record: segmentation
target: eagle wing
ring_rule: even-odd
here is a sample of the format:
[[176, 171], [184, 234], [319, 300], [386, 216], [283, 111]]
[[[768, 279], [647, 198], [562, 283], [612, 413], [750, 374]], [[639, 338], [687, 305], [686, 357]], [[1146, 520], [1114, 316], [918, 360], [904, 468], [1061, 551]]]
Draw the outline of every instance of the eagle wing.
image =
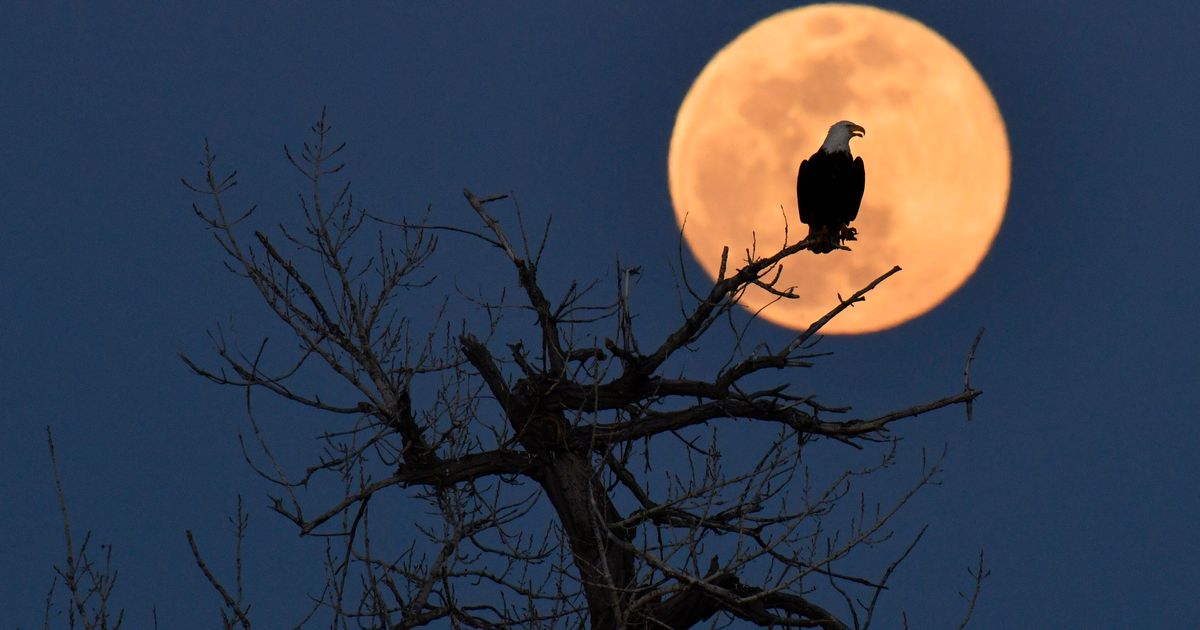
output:
[[854, 220], [858, 213], [865, 187], [865, 170], [864, 163], [861, 157], [857, 157], [849, 169], [847, 185], [845, 189], [847, 197], [845, 206], [846, 210], [842, 223], [848, 223]]
[[797, 177], [797, 201], [801, 221], [806, 224], [811, 224], [816, 220], [815, 213], [817, 212], [816, 201], [813, 197], [816, 187], [813, 177], [815, 169], [810, 165], [808, 160], [802, 160], [799, 167]]

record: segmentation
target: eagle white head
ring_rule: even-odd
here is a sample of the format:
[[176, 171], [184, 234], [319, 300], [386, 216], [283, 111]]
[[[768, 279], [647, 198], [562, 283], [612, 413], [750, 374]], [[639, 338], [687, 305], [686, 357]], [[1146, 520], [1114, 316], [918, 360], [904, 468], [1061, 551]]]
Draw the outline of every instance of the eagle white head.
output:
[[865, 129], [850, 121], [844, 120], [836, 123], [830, 127], [828, 134], [821, 148], [826, 153], [841, 152], [850, 153], [849, 142], [853, 137], [860, 137], [865, 136]]

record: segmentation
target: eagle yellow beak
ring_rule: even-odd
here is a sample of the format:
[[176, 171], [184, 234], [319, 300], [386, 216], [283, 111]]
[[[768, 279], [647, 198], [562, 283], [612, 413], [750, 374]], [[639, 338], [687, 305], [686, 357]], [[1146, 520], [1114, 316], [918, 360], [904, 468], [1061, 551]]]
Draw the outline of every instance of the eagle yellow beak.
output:
[[854, 125], [850, 127], [851, 137], [865, 137], [865, 130], [862, 126]]

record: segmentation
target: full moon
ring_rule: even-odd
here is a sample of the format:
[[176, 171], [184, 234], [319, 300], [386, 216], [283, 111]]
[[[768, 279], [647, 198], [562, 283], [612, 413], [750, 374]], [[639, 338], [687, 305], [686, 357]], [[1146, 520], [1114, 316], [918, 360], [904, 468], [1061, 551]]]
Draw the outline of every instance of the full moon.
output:
[[[966, 57], [940, 35], [911, 18], [873, 7], [845, 4], [822, 4], [786, 11], [762, 20], [727, 45], [705, 66], [682, 102], [672, 136], [669, 157], [669, 184], [677, 220], [693, 254], [713, 279], [718, 273], [722, 248], [729, 245], [729, 269], [744, 265], [747, 250], [753, 248], [761, 258], [784, 246], [804, 238], [808, 228], [799, 221], [795, 192], [797, 166], [821, 145], [831, 124], [850, 119], [868, 131], [850, 147], [866, 164], [866, 190], [856, 222], [859, 240], [846, 243], [852, 250], [819, 255], [804, 251], [786, 259], [778, 288], [792, 287], [799, 298], [778, 300], [760, 313], [772, 323], [802, 330], [837, 305], [838, 294], [847, 297], [896, 264], [904, 269], [825, 326], [822, 332], [847, 334], [873, 332], [896, 326], [936, 307], [971, 277], [989, 249], [1003, 219], [1010, 182], [1010, 152], [1003, 120], [988, 87]], [[742, 305], [755, 312], [778, 298], [754, 286], [744, 295]]]

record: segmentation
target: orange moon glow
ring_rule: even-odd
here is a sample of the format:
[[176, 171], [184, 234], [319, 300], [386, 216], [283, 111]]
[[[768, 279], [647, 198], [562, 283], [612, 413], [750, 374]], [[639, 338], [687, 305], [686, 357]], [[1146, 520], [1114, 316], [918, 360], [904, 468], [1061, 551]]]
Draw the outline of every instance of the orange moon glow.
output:
[[[862, 5], [822, 4], [783, 12], [759, 22], [721, 50], [700, 73], [680, 106], [669, 149], [669, 183], [676, 214], [690, 248], [710, 276], [716, 278], [723, 246], [730, 247], [729, 269], [740, 267], [755, 239], [759, 257], [773, 253], [783, 245], [785, 220], [790, 244], [805, 237], [808, 228], [800, 222], [794, 193], [797, 166], [821, 145], [831, 124], [845, 118], [866, 127], [866, 137], [853, 140], [851, 148], [866, 164], [866, 190], [857, 220], [858, 241], [846, 243], [852, 250], [819, 255], [804, 251], [786, 259], [779, 288], [794, 287], [799, 299], [781, 300], [762, 311], [762, 317], [782, 326], [803, 329], [837, 305], [837, 295], [848, 296], [896, 264], [904, 269], [824, 327], [826, 333], [866, 333], [890, 328], [933, 309], [963, 284], [986, 255], [1003, 219], [1010, 182], [1010, 152], [1002, 116], [986, 84], [962, 53], [930, 28], [900, 14]], [[754, 311], [776, 298], [754, 286], [746, 293], [742, 305]]]

